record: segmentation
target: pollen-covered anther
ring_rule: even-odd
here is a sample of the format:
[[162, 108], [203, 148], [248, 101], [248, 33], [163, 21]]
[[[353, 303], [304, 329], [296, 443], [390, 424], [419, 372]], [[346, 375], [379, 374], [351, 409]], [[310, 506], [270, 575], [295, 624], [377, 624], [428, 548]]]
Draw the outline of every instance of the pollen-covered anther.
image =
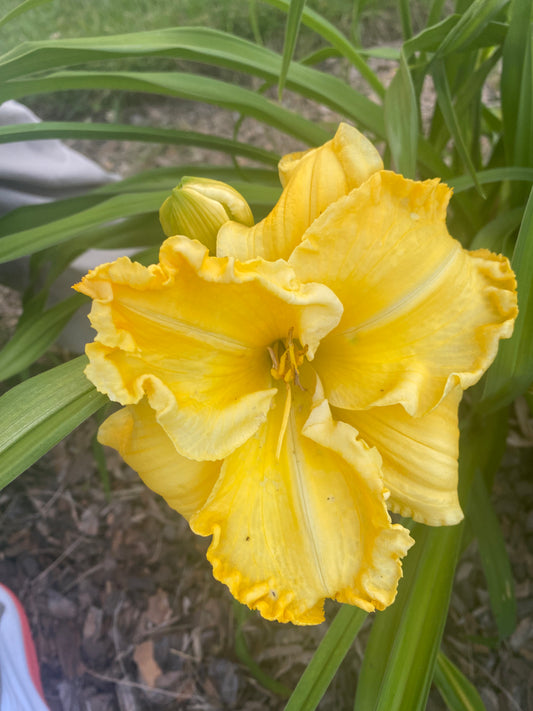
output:
[[[292, 381], [303, 390], [303, 388], [299, 380], [299, 368], [303, 364], [308, 349], [307, 345], [303, 347], [293, 338], [294, 329], [291, 327], [287, 338], [282, 341], [277, 341], [273, 347], [267, 347], [272, 361], [271, 376], [277, 380], [282, 380], [289, 385]], [[280, 349], [284, 347], [284, 349], [280, 357]]]

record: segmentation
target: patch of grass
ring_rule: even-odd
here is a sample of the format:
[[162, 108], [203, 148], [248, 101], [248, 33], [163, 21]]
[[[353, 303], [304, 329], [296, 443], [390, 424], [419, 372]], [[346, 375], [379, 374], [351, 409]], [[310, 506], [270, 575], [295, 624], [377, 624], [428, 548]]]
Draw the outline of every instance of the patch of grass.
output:
[[[263, 42], [271, 46], [281, 45], [284, 31], [285, 15], [258, 0], [221, 0], [216, 3], [209, 0], [106, 0], [53, 0], [24, 14], [0, 30], [0, 41], [3, 52], [26, 40], [37, 40], [49, 38], [99, 35], [148, 30], [181, 25], [197, 25], [213, 27], [249, 38], [254, 39], [250, 14], [255, 10]], [[391, 0], [361, 0], [355, 3], [351, 0], [308, 0], [308, 7], [315, 9], [344, 31], [348, 32], [354, 16], [354, 7], [358, 6], [363, 18], [375, 15], [398, 5]], [[2, 0], [2, 13], [8, 12], [19, 4], [21, 0]], [[312, 44], [312, 34], [302, 28], [302, 41], [303, 45]]]

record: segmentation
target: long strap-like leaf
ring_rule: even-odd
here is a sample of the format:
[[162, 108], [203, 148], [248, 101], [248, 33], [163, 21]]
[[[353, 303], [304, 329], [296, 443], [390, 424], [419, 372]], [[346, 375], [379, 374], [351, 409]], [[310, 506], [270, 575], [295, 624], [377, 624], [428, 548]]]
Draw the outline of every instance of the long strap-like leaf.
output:
[[84, 355], [80, 357], [27, 380], [11, 389], [0, 398], [0, 421], [3, 425], [0, 429], [0, 488], [2, 488], [26, 469], [98, 409], [104, 405], [107, 400], [104, 395], [99, 393], [82, 373], [88, 361]]

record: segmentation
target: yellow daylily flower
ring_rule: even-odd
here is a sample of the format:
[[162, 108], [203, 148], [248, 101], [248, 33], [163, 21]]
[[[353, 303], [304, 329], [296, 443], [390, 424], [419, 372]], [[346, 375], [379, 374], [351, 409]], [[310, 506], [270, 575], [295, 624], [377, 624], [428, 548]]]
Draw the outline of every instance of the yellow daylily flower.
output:
[[376, 150], [354, 129], [342, 124], [334, 139], [318, 149], [285, 157], [279, 166], [284, 192], [270, 215], [255, 226], [223, 221], [217, 236], [217, 256], [210, 256], [205, 246], [183, 235], [172, 236], [162, 244], [159, 264], [147, 268], [123, 258], [92, 270], [76, 288], [94, 299], [90, 318], [98, 336], [87, 347], [89, 380], [124, 407], [105, 421], [98, 434], [101, 442], [117, 449], [148, 485], [186, 518], [195, 533], [213, 538], [208, 552], [215, 576], [228, 586], [234, 596], [269, 619], [305, 624], [321, 622], [327, 596], [372, 611], [392, 604], [401, 572], [401, 559], [413, 543], [404, 527], [392, 523], [386, 507], [432, 525], [455, 524], [463, 517], [457, 496], [458, 406], [463, 390], [476, 382], [494, 359], [499, 338], [510, 337], [516, 312], [515, 280], [506, 259], [483, 250], [468, 252], [446, 232], [445, 213], [450, 191], [437, 181], [415, 182], [384, 170]]

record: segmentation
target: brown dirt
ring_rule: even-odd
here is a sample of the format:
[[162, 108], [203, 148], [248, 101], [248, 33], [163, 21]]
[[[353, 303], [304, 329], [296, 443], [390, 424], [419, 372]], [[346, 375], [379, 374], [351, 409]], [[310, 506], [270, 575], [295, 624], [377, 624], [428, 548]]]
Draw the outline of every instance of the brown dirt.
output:
[[[22, 597], [35, 637], [46, 695], [52, 711], [133, 711], [169, 708], [187, 711], [235, 709], [245, 711], [282, 710], [284, 701], [261, 686], [235, 654], [235, 606], [227, 589], [213, 579], [205, 554], [207, 541], [192, 534], [183, 520], [145, 486], [114, 452], [107, 452], [112, 492], [107, 497], [91, 451], [96, 425], [91, 419], [0, 494], [3, 528], [0, 540], [0, 580]], [[459, 564], [444, 645], [451, 658], [481, 691], [488, 711], [525, 711], [533, 708], [533, 683], [529, 673], [533, 659], [533, 598], [530, 591], [533, 572], [533, 483], [522, 475], [533, 463], [533, 448], [511, 446], [495, 486], [495, 501], [514, 570], [520, 624], [510, 639], [494, 647], [496, 632], [489, 606], [483, 575], [475, 544], [468, 549]], [[251, 612], [243, 628], [252, 656], [273, 677], [293, 689], [327, 627], [305, 628], [266, 622]], [[349, 710], [368, 628], [366, 624], [320, 708]], [[433, 691], [428, 708], [437, 711], [446, 708]], [[515, 427], [513, 438], [523, 444], [531, 436]], [[332, 603], [326, 607], [329, 620], [337, 607]]]

